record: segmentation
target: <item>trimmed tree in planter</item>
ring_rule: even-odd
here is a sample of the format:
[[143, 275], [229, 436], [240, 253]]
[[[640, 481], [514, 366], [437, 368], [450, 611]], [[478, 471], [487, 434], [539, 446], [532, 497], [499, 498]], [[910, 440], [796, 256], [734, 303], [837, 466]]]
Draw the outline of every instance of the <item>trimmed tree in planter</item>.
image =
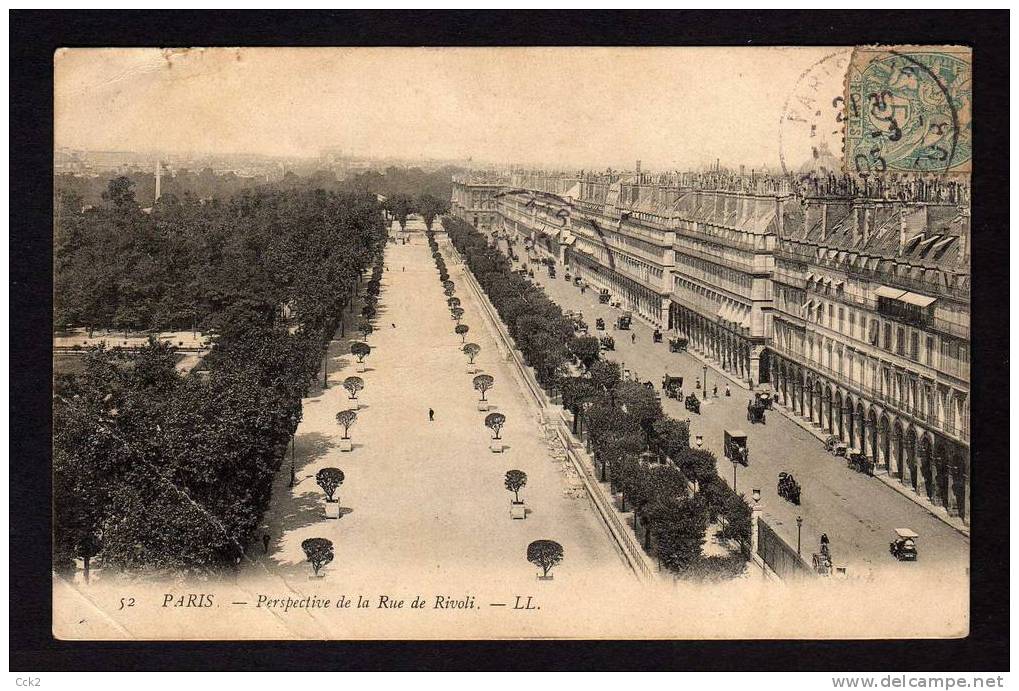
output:
[[473, 378], [473, 388], [481, 393], [481, 398], [478, 404], [478, 409], [483, 411], [488, 409], [486, 394], [494, 385], [494, 379], [491, 375], [483, 374], [479, 374]]
[[325, 512], [327, 518], [339, 518], [339, 503], [334, 498], [335, 492], [343, 482], [345, 478], [343, 471], [338, 468], [332, 467], [327, 467], [319, 470], [316, 476], [316, 483], [322, 488], [326, 495], [326, 505]]
[[454, 321], [459, 323], [465, 313], [464, 309], [459, 307], [451, 308], [451, 315]]
[[353, 376], [349, 376], [343, 382], [343, 387], [348, 391], [350, 400], [357, 400], [357, 393], [364, 389], [365, 383], [361, 377]]
[[442, 282], [442, 284], [444, 288], [450, 290], [454, 290], [455, 288], [455, 283], [450, 280], [446, 280]]
[[363, 319], [359, 321], [357, 329], [361, 333], [363, 338], [366, 339], [373, 332], [373, 328], [367, 319]]
[[553, 577], [549, 574], [552, 568], [559, 564], [563, 560], [564, 554], [563, 548], [559, 543], [552, 540], [537, 540], [529, 544], [527, 550], [527, 560], [531, 563], [543, 569], [543, 572], [538, 580], [552, 580]]
[[523, 502], [519, 498], [519, 491], [527, 484], [527, 477], [526, 473], [520, 470], [514, 469], [506, 472], [504, 481], [504, 485], [507, 490], [514, 492], [514, 499], [511, 504], [511, 518], [516, 519], [522, 519], [526, 518], [526, 510]]
[[455, 292], [453, 288], [446, 288], [445, 290], [444, 288], [444, 293], [447, 297], [448, 298], [453, 296]]
[[357, 358], [359, 371], [364, 371], [364, 358], [368, 356], [371, 352], [371, 348], [367, 343], [361, 342], [355, 342], [351, 344], [351, 354]]
[[502, 452], [503, 448], [502, 444], [500, 443], [501, 439], [500, 432], [506, 421], [506, 416], [498, 412], [492, 412], [487, 415], [484, 421], [485, 426], [492, 430], [494, 434], [493, 438], [493, 442], [489, 447], [494, 452]]
[[469, 330], [469, 326], [461, 323], [455, 327], [455, 333], [461, 336], [462, 340], [462, 343], [465, 343], [465, 337]]
[[321, 577], [319, 573], [321, 568], [332, 561], [334, 557], [333, 550], [333, 545], [330, 540], [323, 538], [308, 538], [302, 542], [302, 548], [306, 555], [307, 560], [311, 563], [316, 578]]
[[336, 414], [336, 418], [337, 422], [344, 430], [340, 445], [341, 451], [352, 451], [352, 444], [349, 438], [349, 431], [356, 421], [358, 411], [351, 409], [341, 411]]
[[473, 370], [475, 360], [477, 356], [481, 351], [480, 345], [473, 343], [467, 343], [462, 346], [462, 351], [467, 357], [469, 361], [469, 373]]
[[447, 301], [449, 308], [452, 309], [460, 306], [461, 302], [459, 298], [455, 297], [450, 297]]

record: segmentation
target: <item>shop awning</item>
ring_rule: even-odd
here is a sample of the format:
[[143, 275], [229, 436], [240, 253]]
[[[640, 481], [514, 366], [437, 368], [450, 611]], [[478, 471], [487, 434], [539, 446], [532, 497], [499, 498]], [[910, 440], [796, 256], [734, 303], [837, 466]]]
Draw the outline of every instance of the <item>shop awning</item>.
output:
[[902, 290], [885, 286], [880, 286], [874, 290], [875, 295], [879, 297], [883, 297], [891, 299], [901, 299], [906, 292]]
[[936, 300], [936, 298], [926, 296], [910, 292], [906, 292], [898, 298], [899, 300], [922, 308], [926, 308]]

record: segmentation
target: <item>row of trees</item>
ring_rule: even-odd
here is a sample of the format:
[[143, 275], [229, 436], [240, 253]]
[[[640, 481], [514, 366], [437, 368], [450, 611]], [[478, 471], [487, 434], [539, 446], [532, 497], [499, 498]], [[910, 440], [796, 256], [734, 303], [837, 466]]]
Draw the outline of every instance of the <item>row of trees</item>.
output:
[[[63, 573], [74, 569], [74, 559], [101, 556], [106, 566], [208, 573], [240, 560], [270, 501], [273, 478], [301, 416], [301, 398], [308, 392], [345, 307], [358, 294], [364, 271], [380, 258], [386, 237], [381, 211], [374, 196], [265, 188], [226, 200], [141, 214], [123, 180], [110, 184], [105, 208], [63, 215], [58, 221], [57, 304], [65, 315], [76, 310], [94, 326], [107, 326], [120, 314], [150, 314], [159, 304], [179, 312], [191, 297], [199, 296], [203, 323], [215, 326], [214, 346], [197, 370], [181, 376], [173, 348], [153, 340], [139, 352], [127, 353], [98, 346], [85, 354], [81, 373], [58, 378], [54, 391], [54, 568]], [[140, 287], [132, 293], [115, 282], [88, 286], [82, 274], [87, 270], [112, 279], [125, 270]], [[113, 311], [106, 310], [102, 295], [115, 297]]]
[[387, 197], [383, 204], [383, 208], [399, 223], [401, 230], [405, 229], [409, 214], [420, 213], [424, 221], [428, 232], [432, 231], [434, 220], [449, 210], [448, 196], [443, 198], [437, 197], [430, 194], [425, 194], [415, 197], [405, 194], [397, 194], [391, 197]]
[[[623, 381], [619, 364], [602, 358], [597, 338], [575, 335], [573, 324], [539, 287], [511, 270], [511, 262], [478, 231], [461, 220], [444, 216], [442, 224], [509, 329], [526, 362], [533, 368], [540, 384], [550, 392], [560, 392], [563, 404], [574, 414], [574, 433], [585, 420], [594, 455], [602, 476], [620, 496], [623, 510], [634, 510], [635, 527], [647, 550], [655, 554], [665, 568], [687, 577], [729, 575], [743, 571], [750, 542], [750, 507], [717, 474], [715, 456], [707, 451], [690, 448], [688, 424], [667, 417], [653, 392], [637, 382]], [[742, 553], [730, 559], [701, 556], [707, 527], [720, 521], [720, 538], [738, 541]]]

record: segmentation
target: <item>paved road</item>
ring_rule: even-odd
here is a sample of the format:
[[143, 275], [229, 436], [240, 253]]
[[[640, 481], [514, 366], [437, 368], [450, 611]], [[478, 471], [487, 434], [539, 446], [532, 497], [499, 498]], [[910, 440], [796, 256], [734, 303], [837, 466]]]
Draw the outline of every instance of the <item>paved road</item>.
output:
[[[934, 574], [965, 574], [969, 563], [969, 539], [878, 480], [846, 469], [843, 462], [827, 453], [816, 438], [777, 411], [768, 412], [765, 425], [750, 425], [746, 419], [747, 391], [733, 383], [731, 398], [724, 397], [726, 379], [709, 367], [707, 376], [709, 392], [717, 382], [720, 396], [703, 407], [700, 415], [688, 413], [679, 400], [663, 399], [664, 411], [678, 419], [691, 418], [691, 435], [703, 434], [704, 446], [720, 458], [718, 473], [732, 485], [733, 468], [722, 452], [723, 430], [737, 428], [748, 433], [751, 458], [749, 468], [737, 467], [736, 489], [749, 495], [751, 488], [762, 489], [763, 516], [793, 546], [797, 540], [796, 516], [803, 516], [801, 550], [807, 555], [816, 550], [821, 533], [829, 534], [836, 565], [845, 566], [856, 576], [872, 575], [877, 571], [922, 571]], [[703, 376], [703, 364], [689, 353], [668, 353], [667, 337], [662, 344], [653, 344], [652, 328], [634, 318], [635, 343], [631, 343], [631, 333], [611, 329], [619, 310], [597, 302], [597, 291], [588, 289], [585, 295], [564, 279], [565, 269], [560, 265], [554, 280], [535, 265], [535, 277], [551, 297], [564, 308], [582, 312], [593, 334], [596, 317], [604, 317], [608, 334], [614, 336], [617, 350], [608, 357], [622, 362], [642, 380], [651, 380], [658, 388], [665, 373], [684, 377], [684, 394], [694, 390], [694, 380]], [[918, 563], [898, 563], [888, 554], [888, 545], [895, 527], [909, 527], [920, 534]], [[802, 486], [801, 506], [796, 507], [777, 496], [777, 476], [780, 471], [791, 472]]]

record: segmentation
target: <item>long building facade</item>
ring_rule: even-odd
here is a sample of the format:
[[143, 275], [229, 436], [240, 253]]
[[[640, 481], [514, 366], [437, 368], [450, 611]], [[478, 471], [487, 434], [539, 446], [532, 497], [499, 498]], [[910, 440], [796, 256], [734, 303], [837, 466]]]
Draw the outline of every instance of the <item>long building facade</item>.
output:
[[690, 339], [690, 346], [751, 386], [770, 385], [785, 408], [874, 460], [877, 468], [942, 511], [969, 521], [969, 189], [917, 180], [877, 186], [849, 178], [782, 178], [722, 172], [649, 174], [638, 172], [580, 172], [514, 171], [503, 176], [456, 178], [453, 187], [453, 214], [480, 229], [505, 233], [523, 241], [535, 254], [555, 260], [595, 289], [608, 289], [612, 302], [654, 325]]

